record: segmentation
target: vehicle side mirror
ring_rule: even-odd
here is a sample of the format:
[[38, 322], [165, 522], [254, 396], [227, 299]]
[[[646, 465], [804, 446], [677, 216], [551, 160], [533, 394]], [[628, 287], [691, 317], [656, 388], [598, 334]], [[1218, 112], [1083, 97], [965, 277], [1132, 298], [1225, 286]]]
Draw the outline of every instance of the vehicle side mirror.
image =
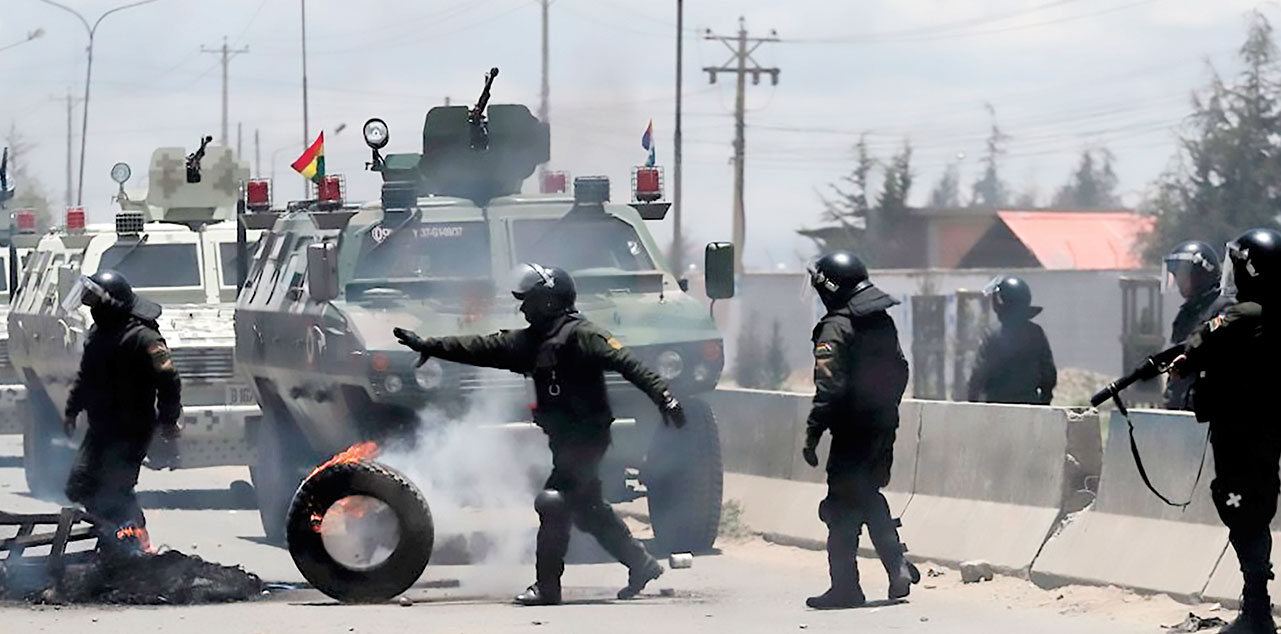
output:
[[307, 245], [307, 276], [308, 292], [312, 301], [328, 302], [336, 298], [338, 294], [337, 250], [331, 241]]
[[714, 242], [706, 245], [704, 267], [706, 295], [713, 300], [728, 299], [735, 296], [735, 271], [734, 244], [726, 242]]

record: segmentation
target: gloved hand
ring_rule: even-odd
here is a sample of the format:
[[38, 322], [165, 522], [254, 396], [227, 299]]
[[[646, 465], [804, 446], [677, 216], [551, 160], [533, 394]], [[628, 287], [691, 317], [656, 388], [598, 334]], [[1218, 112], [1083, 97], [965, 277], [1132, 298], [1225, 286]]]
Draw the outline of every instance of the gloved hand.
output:
[[817, 453], [817, 439], [807, 439], [806, 445], [802, 450], [802, 457], [809, 466], [817, 468], [819, 465], [819, 461]]
[[162, 424], [160, 427], [160, 432], [161, 438], [170, 441], [177, 441], [181, 436], [182, 428], [179, 422], [176, 421], [171, 424]]
[[686, 417], [682, 405], [673, 397], [669, 396], [667, 401], [662, 405], [661, 410], [664, 424], [679, 429], [684, 427], [686, 423]]
[[420, 356], [414, 367], [420, 367], [430, 359], [430, 355], [425, 352], [428, 340], [424, 339], [413, 332], [402, 328], [397, 327], [393, 329], [393, 333], [400, 344], [420, 353]]
[[67, 415], [64, 419], [64, 431], [67, 437], [72, 437], [74, 436], [77, 423], [77, 416], [73, 415]]
[[149, 466], [155, 469], [178, 469], [181, 465], [181, 457], [179, 447], [179, 441], [181, 434], [181, 427], [177, 422], [173, 424], [161, 424], [159, 432], [159, 438], [151, 445], [148, 455]]

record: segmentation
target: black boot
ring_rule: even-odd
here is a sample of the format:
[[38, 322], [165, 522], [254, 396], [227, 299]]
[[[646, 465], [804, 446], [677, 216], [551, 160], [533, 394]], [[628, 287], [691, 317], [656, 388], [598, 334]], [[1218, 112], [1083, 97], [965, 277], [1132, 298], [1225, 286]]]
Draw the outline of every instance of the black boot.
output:
[[514, 600], [516, 603], [527, 606], [559, 605], [562, 601], [561, 591], [559, 587], [542, 588], [537, 583], [530, 586], [522, 593], [516, 596]]
[[894, 600], [905, 598], [910, 594], [911, 585], [919, 583], [921, 576], [916, 567], [908, 561], [904, 555], [906, 548], [900, 541], [898, 532], [899, 520], [892, 517], [884, 497], [878, 492], [869, 503], [867, 527], [876, 552], [887, 573], [889, 581], [888, 598]]
[[855, 522], [852, 526], [829, 523], [829, 531], [827, 546], [831, 587], [821, 595], [810, 597], [805, 601], [808, 607], [816, 609], [836, 609], [860, 607], [866, 603], [866, 599], [859, 585], [856, 557], [859, 533], [861, 526]]
[[664, 572], [662, 565], [651, 556], [646, 555], [643, 563], [629, 567], [628, 585], [618, 591], [617, 598], [621, 600], [628, 600], [637, 596], [649, 582], [661, 576]]
[[1228, 626], [1220, 630], [1220, 634], [1275, 634], [1277, 630], [1271, 611], [1272, 607], [1267, 588], [1268, 577], [1256, 575], [1251, 575], [1246, 577], [1243, 591], [1241, 611], [1238, 617]]

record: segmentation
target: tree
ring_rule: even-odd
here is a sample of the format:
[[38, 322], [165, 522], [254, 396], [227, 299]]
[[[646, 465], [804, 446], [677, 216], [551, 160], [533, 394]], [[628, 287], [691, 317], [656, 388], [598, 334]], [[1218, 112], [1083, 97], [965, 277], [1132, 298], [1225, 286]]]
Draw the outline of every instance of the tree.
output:
[[1087, 148], [1082, 151], [1080, 161], [1075, 171], [1070, 175], [1067, 183], [1056, 193], [1051, 206], [1068, 209], [1116, 209], [1122, 206], [1116, 191], [1118, 180], [1113, 167], [1114, 155], [1106, 148], [1095, 150]]
[[787, 362], [784, 350], [779, 319], [774, 319], [772, 326], [772, 332], [770, 341], [764, 356], [762, 383], [766, 389], [777, 390], [784, 387], [791, 374], [791, 369]]
[[960, 175], [958, 163], [953, 162], [948, 165], [931, 193], [930, 206], [937, 208], [953, 208], [962, 206], [960, 198]]
[[797, 232], [812, 239], [822, 251], [849, 250], [858, 254], [871, 266], [889, 266], [898, 258], [909, 257], [897, 248], [897, 229], [908, 208], [907, 202], [913, 179], [911, 164], [912, 149], [909, 141], [905, 140], [902, 150], [885, 166], [883, 184], [874, 206], [869, 199], [868, 179], [876, 161], [868, 154], [865, 141], [861, 140], [856, 147], [856, 162], [854, 170], [838, 184], [830, 186], [837, 196], [830, 199], [820, 197], [825, 206], [824, 219], [830, 224], [814, 229], [802, 229]]
[[1277, 52], [1271, 25], [1261, 13], [1252, 14], [1246, 39], [1238, 53], [1245, 69], [1232, 81], [1225, 81], [1214, 69], [1208, 86], [1193, 96], [1193, 111], [1172, 168], [1157, 180], [1143, 210], [1156, 215], [1155, 229], [1144, 241], [1144, 255], [1151, 261], [1157, 261], [1177, 242], [1194, 238], [1221, 245], [1252, 226], [1275, 226], [1281, 207], [1281, 119]]
[[984, 168], [982, 175], [973, 185], [973, 191], [972, 206], [997, 208], [1006, 205], [1008, 201], [1008, 190], [999, 177], [998, 167], [1000, 158], [1005, 154], [1005, 144], [1010, 138], [997, 125], [994, 107], [990, 103], [985, 106], [992, 120], [990, 132], [986, 144], [986, 152], [982, 160]]
[[822, 219], [829, 223], [834, 223], [822, 236], [810, 235], [825, 250], [842, 249], [865, 253], [868, 241], [870, 207], [869, 202], [869, 177], [877, 162], [869, 152], [865, 137], [861, 137], [854, 148], [855, 165], [851, 172], [836, 183], [829, 184], [830, 196], [819, 195], [823, 208]]
[[14, 197], [5, 204], [6, 211], [10, 213], [19, 209], [29, 209], [35, 211], [37, 232], [43, 232], [51, 226], [52, 206], [49, 195], [42, 184], [32, 175], [27, 158], [32, 150], [36, 147], [35, 143], [26, 140], [12, 124], [4, 143], [9, 149], [8, 179], [10, 185], [14, 190]]
[[1040, 194], [1038, 187], [1034, 182], [1027, 185], [1018, 193], [1013, 202], [1014, 206], [1020, 209], [1033, 209], [1037, 208], [1039, 204]]

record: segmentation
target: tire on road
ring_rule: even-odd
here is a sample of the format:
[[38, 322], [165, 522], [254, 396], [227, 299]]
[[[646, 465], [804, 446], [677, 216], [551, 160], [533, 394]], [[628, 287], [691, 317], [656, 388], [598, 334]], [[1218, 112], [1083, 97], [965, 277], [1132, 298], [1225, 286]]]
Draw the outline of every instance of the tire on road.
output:
[[716, 418], [709, 405], [700, 399], [682, 399], [687, 421], [682, 429], [669, 428], [660, 424], [656, 430], [640, 476], [647, 489], [649, 512], [657, 547], [666, 552], [705, 552], [713, 547], [718, 533], [722, 506], [723, 476], [719, 437]]
[[65, 487], [75, 456], [74, 450], [54, 441], [65, 437], [62, 425], [62, 419], [46, 393], [39, 389], [31, 389], [26, 401], [23, 431], [23, 467], [28, 490], [36, 497], [44, 499], [63, 500]]
[[[366, 460], [334, 464], [308, 478], [298, 490], [289, 512], [286, 528], [289, 550], [298, 569], [312, 585], [334, 599], [353, 603], [386, 601], [409, 589], [421, 576], [431, 557], [434, 541], [434, 526], [428, 505], [418, 488], [396, 471], [378, 463]], [[393, 510], [399, 524], [400, 539], [390, 556], [372, 567], [360, 570], [351, 569], [338, 562], [325, 547], [319, 527], [319, 520], [334, 503], [349, 496], [365, 496], [379, 499]]]

